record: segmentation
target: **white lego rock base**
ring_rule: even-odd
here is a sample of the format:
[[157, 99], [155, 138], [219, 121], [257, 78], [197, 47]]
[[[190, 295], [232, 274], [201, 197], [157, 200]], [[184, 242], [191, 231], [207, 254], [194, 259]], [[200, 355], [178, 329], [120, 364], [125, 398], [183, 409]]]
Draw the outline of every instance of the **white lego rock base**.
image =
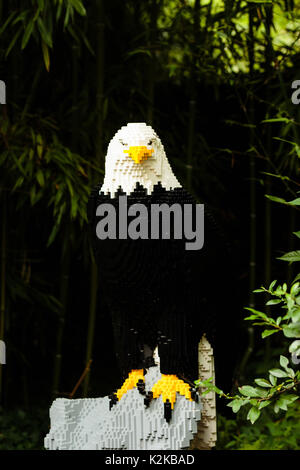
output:
[[[164, 418], [164, 405], [161, 397], [153, 400], [147, 409], [144, 404], [144, 398], [135, 387], [134, 389], [130, 390], [109, 411], [109, 398], [73, 399], [58, 398], [53, 403], [50, 409], [51, 428], [44, 441], [45, 448], [51, 450], [102, 450], [106, 449], [115, 450], [119, 449], [128, 450], [174, 450], [187, 449], [197, 431], [197, 424], [201, 418], [201, 403], [190, 401], [177, 393], [176, 401], [171, 420], [168, 424]], [[150, 390], [154, 384], [162, 377], [158, 367], [150, 367], [145, 377], [146, 390]]]

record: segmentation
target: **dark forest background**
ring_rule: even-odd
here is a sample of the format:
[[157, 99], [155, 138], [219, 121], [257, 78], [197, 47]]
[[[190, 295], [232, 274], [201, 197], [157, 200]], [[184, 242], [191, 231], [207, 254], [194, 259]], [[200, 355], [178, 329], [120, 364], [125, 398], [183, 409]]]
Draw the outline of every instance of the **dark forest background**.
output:
[[[265, 339], [245, 321], [245, 306], [260, 307], [265, 300], [252, 294], [261, 284], [268, 286], [273, 279], [290, 282], [297, 273], [292, 265], [276, 259], [284, 253], [296, 249], [297, 209], [266, 199], [265, 194], [295, 200], [299, 186], [299, 141], [300, 107], [291, 102], [293, 80], [300, 79], [300, 3], [293, 0], [264, 1], [214, 0], [92, 0], [88, 2], [79, 0], [0, 0], [0, 79], [6, 83], [6, 105], [0, 105], [0, 337], [7, 346], [7, 364], [0, 367], [0, 448], [42, 448], [42, 438], [47, 431], [49, 407], [56, 396], [93, 397], [109, 394], [119, 383], [120, 376], [114, 354], [111, 324], [97, 284], [97, 271], [91, 255], [86, 214], [87, 199], [92, 187], [102, 179], [107, 145], [117, 130], [128, 122], [145, 122], [153, 126], [163, 143], [174, 171], [181, 183], [201, 201], [214, 207], [233, 248], [234, 284], [223, 300], [224, 309], [221, 314], [238, 326], [239, 345], [235, 369], [228, 371], [236, 387], [266, 371], [285, 346], [274, 336]], [[299, 448], [299, 405], [285, 420], [268, 415], [258, 429], [228, 411], [220, 412], [219, 448], [281, 448], [277, 436], [284, 436], [284, 448]], [[75, 387], [87, 365], [89, 370], [75, 392]], [[216, 271], [216, 285], [221, 281]]]

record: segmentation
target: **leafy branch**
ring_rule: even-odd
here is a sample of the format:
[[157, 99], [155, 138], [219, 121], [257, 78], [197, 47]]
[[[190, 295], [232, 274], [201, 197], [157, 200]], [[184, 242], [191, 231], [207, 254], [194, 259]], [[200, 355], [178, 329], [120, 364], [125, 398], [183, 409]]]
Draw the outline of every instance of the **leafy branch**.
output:
[[[300, 383], [300, 371], [295, 371], [294, 368], [290, 367], [289, 360], [286, 356], [280, 355], [279, 362], [280, 367], [268, 370], [268, 379], [264, 378], [256, 378], [254, 381], [256, 386], [246, 385], [238, 388], [239, 394], [232, 396], [225, 393], [212, 383], [212, 378], [204, 381], [198, 380], [194, 383], [202, 389], [202, 396], [212, 391], [222, 397], [231, 401], [227, 406], [231, 407], [233, 412], [237, 413], [242, 407], [246, 405], [250, 407], [246, 418], [251, 421], [252, 424], [260, 417], [262, 409], [272, 405], [276, 414], [280, 410], [287, 411], [288, 407], [296, 400], [300, 398], [297, 389]], [[280, 332], [287, 338], [291, 338], [295, 339], [289, 344], [289, 351], [292, 355], [292, 363], [297, 365], [300, 361], [300, 340], [293, 338], [300, 338], [300, 283], [296, 281], [300, 276], [299, 274], [293, 282], [289, 291], [286, 283], [276, 286], [276, 280], [271, 283], [268, 289], [262, 287], [253, 292], [260, 293], [262, 292], [270, 294], [273, 298], [266, 302], [266, 305], [276, 305], [285, 311], [274, 319], [263, 312], [250, 308], [245, 308], [252, 314], [244, 319], [251, 322], [255, 325], [267, 327], [261, 332], [261, 337], [264, 338], [272, 334]]]

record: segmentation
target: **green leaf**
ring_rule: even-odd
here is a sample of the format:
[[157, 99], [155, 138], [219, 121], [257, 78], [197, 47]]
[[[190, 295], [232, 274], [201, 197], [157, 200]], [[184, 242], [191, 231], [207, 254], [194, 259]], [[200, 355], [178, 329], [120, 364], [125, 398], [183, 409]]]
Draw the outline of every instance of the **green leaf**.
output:
[[252, 425], [259, 417], [261, 412], [260, 411], [257, 407], [253, 406], [252, 406], [249, 411], [247, 415], [247, 419], [251, 421]]
[[70, 2], [74, 7], [77, 12], [78, 13], [82, 16], [84, 16], [86, 15], [86, 11], [84, 7], [84, 6], [80, 0], [69, 0]]
[[299, 206], [300, 204], [300, 198], [297, 198], [293, 200], [288, 202], [288, 204]]
[[293, 285], [296, 281], [300, 280], [300, 273], [298, 274], [297, 275], [292, 282]]
[[270, 373], [269, 372], [269, 376], [270, 384], [271, 382], [272, 386], [276, 386], [277, 382], [277, 377], [273, 375]]
[[270, 290], [271, 291], [276, 284], [277, 282], [277, 280], [273, 280], [270, 285], [268, 290]]
[[285, 412], [287, 409], [287, 405], [283, 398], [284, 397], [280, 397], [275, 403], [274, 405], [274, 409], [275, 413], [278, 413], [280, 409], [284, 410]]
[[42, 49], [43, 57], [46, 69], [49, 73], [50, 67], [50, 60], [48, 47], [46, 43], [42, 40]]
[[[267, 119], [260, 122], [264, 123], [281, 122], [287, 123], [291, 122], [291, 120], [285, 117], [281, 117], [279, 118], [275, 118]], [[265, 3], [271, 3], [271, 0], [269, 0], [269, 1]], [[253, 0], [254, 2], [255, 3], [260, 3], [255, 1], [256, 0]], [[251, 0], [247, 0], [250, 2], [253, 1]], [[263, 2], [259, 2], [261, 3]]]
[[292, 251], [287, 253], [282, 256], [277, 258], [278, 259], [285, 261], [291, 262], [300, 261], [300, 250], [295, 250], [297, 251]]
[[259, 405], [259, 408], [260, 410], [265, 407], [272, 403], [272, 401], [270, 400], [264, 400], [266, 401], [261, 401]]
[[261, 378], [258, 378], [254, 380], [256, 384], [262, 387], [265, 387], [270, 388], [272, 385], [271, 386], [270, 382], [265, 379]]
[[296, 400], [298, 399], [298, 396], [293, 394], [284, 394], [277, 399], [274, 405], [274, 410], [276, 413], [281, 409], [285, 411], [287, 411], [287, 407]]
[[37, 21], [38, 28], [43, 42], [45, 42], [51, 49], [52, 47], [52, 39], [50, 35], [46, 29], [45, 25], [40, 16]]
[[245, 385], [246, 386], [239, 387], [239, 390], [241, 394], [247, 397], [259, 397], [261, 396], [258, 390], [255, 388], [254, 387]]
[[[252, 316], [245, 317], [244, 320], [255, 320], [259, 318], [257, 315], [250, 315]], [[266, 323], [261, 323], [264, 324]]]
[[266, 195], [266, 199], [267, 198], [272, 201], [275, 202], [281, 203], [284, 204], [288, 204], [288, 202], [284, 199], [279, 197], [268, 195]]
[[269, 336], [273, 334], [278, 332], [278, 330], [274, 329], [272, 330], [265, 330], [261, 333], [261, 337], [264, 338]]
[[6, 57], [8, 56], [11, 50], [14, 46], [17, 40], [22, 32], [22, 29], [20, 28], [13, 38], [8, 47], [6, 51], [5, 56]]
[[42, 170], [39, 169], [37, 172], [36, 176], [37, 180], [41, 187], [43, 187], [45, 182], [44, 177]]
[[285, 394], [284, 397], [287, 403], [290, 404], [297, 400], [298, 398], [299, 400], [299, 395], [293, 394]]
[[288, 377], [288, 376], [287, 372], [280, 369], [274, 368], [269, 371], [270, 374], [276, 377], [281, 378]]
[[66, 181], [70, 194], [71, 198], [75, 197], [74, 196], [74, 193], [72, 185], [69, 179], [67, 178], [66, 177]]
[[255, 310], [255, 309], [249, 307], [245, 307], [245, 309], [250, 311], [251, 312], [255, 314], [259, 317], [263, 318], [263, 319], [267, 320], [268, 318], [266, 314], [260, 311]]
[[241, 399], [236, 399], [227, 405], [227, 406], [232, 408], [232, 411], [235, 413], [237, 413], [241, 407], [242, 405], [243, 407], [244, 401]]
[[32, 33], [34, 26], [34, 22], [32, 18], [27, 25], [22, 39], [21, 46], [21, 50], [23, 50], [26, 46], [29, 40]]
[[152, 57], [152, 56], [151, 52], [147, 49], [146, 49], [138, 48], [140, 49], [136, 49], [127, 53], [128, 56], [132, 56], [138, 54], [143, 54], [148, 55], [151, 59]]
[[282, 366], [285, 370], [288, 367], [289, 361], [285, 356], [280, 355], [280, 362], [281, 368]]
[[[300, 309], [298, 308], [294, 308], [291, 313], [291, 316], [290, 314], [293, 323], [299, 323], [300, 321]], [[297, 303], [298, 303], [300, 299], [299, 299]]]
[[16, 14], [16, 11], [12, 11], [14, 12], [11, 12], [7, 19], [1, 27], [0, 30], [0, 35], [2, 34], [8, 25]]
[[296, 231], [298, 232], [293, 232], [293, 234], [297, 236], [299, 239], [300, 237], [300, 231]]
[[279, 299], [273, 299], [269, 300], [266, 304], [267, 305], [273, 305], [278, 304], [283, 300]]
[[283, 327], [283, 331], [284, 335], [285, 336], [289, 338], [300, 338], [300, 322], [296, 322], [298, 323], [292, 323], [288, 325]]

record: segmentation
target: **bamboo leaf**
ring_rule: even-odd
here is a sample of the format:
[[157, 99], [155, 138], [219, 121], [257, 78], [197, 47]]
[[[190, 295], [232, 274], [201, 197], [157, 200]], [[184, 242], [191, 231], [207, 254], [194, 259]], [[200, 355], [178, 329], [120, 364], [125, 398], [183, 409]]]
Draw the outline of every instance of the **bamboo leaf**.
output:
[[51, 49], [53, 45], [52, 43], [52, 39], [50, 35], [46, 29], [45, 25], [41, 18], [39, 17], [37, 21], [38, 28], [42, 39]]
[[49, 73], [50, 67], [50, 63], [49, 52], [47, 44], [42, 40], [42, 49], [44, 61], [46, 69]]
[[22, 39], [21, 46], [22, 51], [26, 46], [28, 42], [33, 31], [34, 26], [34, 22], [32, 18], [27, 25]]
[[21, 34], [22, 30], [21, 28], [20, 28], [15, 35], [9, 45], [9, 46], [6, 51], [5, 55], [6, 59], [9, 54], [11, 50], [14, 46], [17, 40]]
[[11, 13], [10, 14], [7, 19], [1, 27], [0, 30], [0, 35], [4, 32], [6, 28], [16, 14], [16, 12], [14, 11]]
[[43, 187], [45, 182], [44, 177], [42, 170], [39, 169], [37, 172], [36, 176], [37, 180], [41, 187]]
[[72, 4], [79, 15], [84, 16], [86, 15], [86, 11], [84, 7], [84, 6], [80, 0], [70, 0], [68, 1]]
[[[282, 122], [286, 123], [293, 122], [295, 122], [285, 117], [279, 117], [281, 118], [276, 118], [266, 119], [260, 122], [265, 123]], [[247, 0], [250, 1], [255, 1], [253, 0]], [[272, 3], [270, 2], [265, 2], [268, 3]], [[257, 1], [256, 3], [258, 3]], [[261, 3], [263, 3], [262, 1]]]

